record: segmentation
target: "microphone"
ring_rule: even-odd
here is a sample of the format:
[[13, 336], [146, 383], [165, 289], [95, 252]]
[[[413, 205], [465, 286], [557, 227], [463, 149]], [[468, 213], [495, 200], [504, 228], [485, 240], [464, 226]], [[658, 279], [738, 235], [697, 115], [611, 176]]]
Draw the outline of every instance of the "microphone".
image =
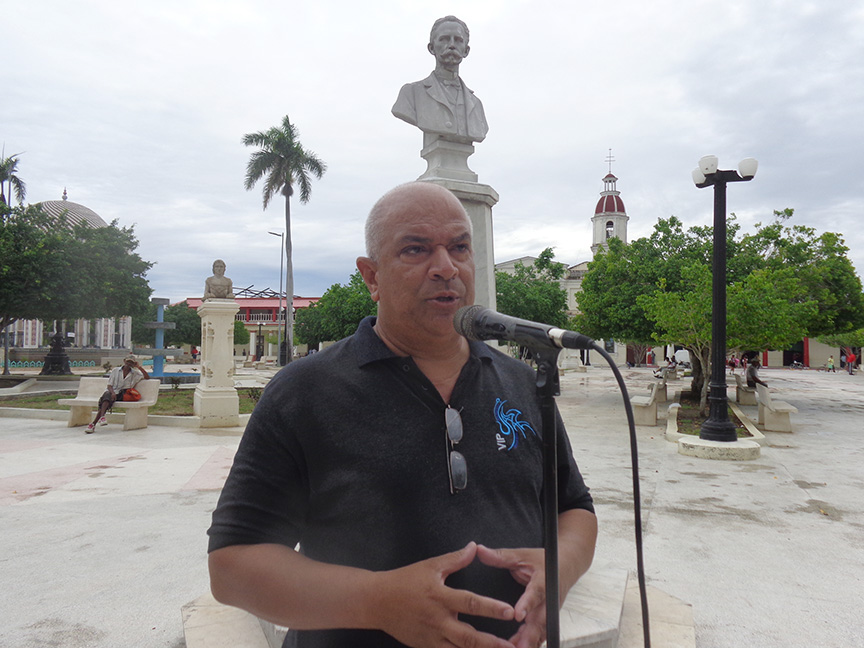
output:
[[579, 333], [505, 315], [479, 305], [461, 307], [454, 316], [454, 327], [456, 332], [470, 340], [484, 341], [489, 340], [505, 340], [514, 342], [527, 347], [586, 349], [594, 348], [594, 340]]

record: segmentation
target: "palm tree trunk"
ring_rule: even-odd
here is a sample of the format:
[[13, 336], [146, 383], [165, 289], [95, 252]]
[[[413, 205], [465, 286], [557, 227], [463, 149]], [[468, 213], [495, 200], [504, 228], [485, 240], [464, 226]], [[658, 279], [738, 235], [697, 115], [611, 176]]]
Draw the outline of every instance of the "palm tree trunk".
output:
[[294, 292], [291, 231], [290, 202], [290, 195], [285, 195], [285, 236], [286, 270], [286, 308], [285, 331], [284, 339], [286, 343], [286, 364], [292, 361], [293, 357], [293, 343], [294, 339], [293, 328], [293, 300]]

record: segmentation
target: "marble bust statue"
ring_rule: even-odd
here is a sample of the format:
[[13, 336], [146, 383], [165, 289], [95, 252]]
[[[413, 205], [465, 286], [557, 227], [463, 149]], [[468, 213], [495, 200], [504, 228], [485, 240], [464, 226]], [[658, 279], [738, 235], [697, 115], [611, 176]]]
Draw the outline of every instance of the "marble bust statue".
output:
[[446, 140], [466, 144], [482, 141], [488, 132], [488, 126], [482, 104], [459, 76], [459, 65], [469, 52], [469, 30], [464, 22], [452, 15], [438, 19], [433, 25], [427, 50], [437, 59], [435, 69], [427, 78], [403, 86], [392, 109], [393, 115], [419, 128], [427, 139], [430, 135]]
[[214, 299], [233, 299], [233, 283], [231, 279], [225, 276], [226, 265], [223, 260], [219, 259], [214, 261], [212, 266], [213, 276], [206, 279], [203, 300]]

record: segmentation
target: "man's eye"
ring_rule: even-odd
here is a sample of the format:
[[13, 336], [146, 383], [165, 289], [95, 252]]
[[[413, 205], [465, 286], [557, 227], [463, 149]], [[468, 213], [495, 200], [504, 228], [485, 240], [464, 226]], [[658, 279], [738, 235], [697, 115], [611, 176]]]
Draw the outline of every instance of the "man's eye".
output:
[[402, 254], [410, 255], [415, 256], [423, 253], [424, 249], [422, 246], [410, 246], [403, 249]]

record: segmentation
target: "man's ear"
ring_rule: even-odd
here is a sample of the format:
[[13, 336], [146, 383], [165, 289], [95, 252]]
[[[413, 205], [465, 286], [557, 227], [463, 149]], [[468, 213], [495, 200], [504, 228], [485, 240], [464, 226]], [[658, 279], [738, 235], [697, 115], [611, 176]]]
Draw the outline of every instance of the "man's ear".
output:
[[356, 265], [369, 291], [373, 302], [378, 302], [379, 297], [378, 293], [377, 270], [377, 265], [375, 261], [367, 257], [358, 257], [356, 261]]
[[427, 45], [427, 50], [428, 50], [430, 54], [435, 55], [433, 43], [430, 41]]
[[468, 55], [470, 51], [470, 46], [466, 44], [465, 47], [465, 52], [463, 58], [466, 58]]

